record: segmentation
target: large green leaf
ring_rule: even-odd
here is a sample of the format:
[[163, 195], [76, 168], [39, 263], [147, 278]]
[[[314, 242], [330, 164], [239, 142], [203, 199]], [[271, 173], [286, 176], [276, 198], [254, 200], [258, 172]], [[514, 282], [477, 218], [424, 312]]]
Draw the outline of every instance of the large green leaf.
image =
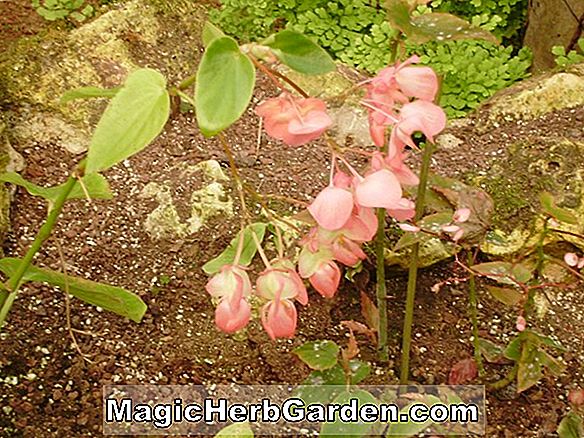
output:
[[203, 28], [202, 35], [202, 40], [204, 47], [208, 47], [212, 41], [218, 38], [225, 36], [222, 30], [210, 22], [206, 21]]
[[326, 404], [330, 403], [338, 394], [346, 389], [346, 376], [341, 364], [337, 364], [329, 369], [321, 371], [312, 371], [306, 380], [299, 386], [295, 389], [295, 395], [303, 400], [306, 405], [317, 403]]
[[235, 40], [229, 37], [221, 37], [213, 39], [203, 56], [196, 75], [195, 98], [197, 122], [202, 133], [207, 136], [213, 136], [228, 127], [241, 117], [250, 102], [255, 83], [255, 69], [249, 58], [241, 52]]
[[280, 61], [292, 69], [304, 74], [311, 75], [323, 74], [335, 70], [335, 65], [331, 57], [324, 49], [302, 34], [289, 30], [284, 30], [267, 38], [263, 43], [263, 45], [269, 46]]
[[472, 270], [478, 273], [488, 277], [500, 283], [506, 284], [517, 285], [518, 283], [525, 284], [531, 277], [531, 270], [523, 264], [513, 264], [508, 262], [496, 261], [494, 262], [488, 262], [475, 265], [472, 266]]
[[86, 173], [93, 173], [107, 169], [145, 148], [163, 130], [169, 115], [170, 101], [166, 86], [166, 80], [160, 73], [151, 69], [139, 69], [128, 76], [122, 88], [110, 102], [97, 125], [89, 147], [86, 168]]
[[410, 6], [406, 0], [387, 0], [388, 19], [391, 26], [401, 31], [407, 36], [409, 41], [420, 44], [430, 41], [439, 41], [465, 39], [481, 39], [493, 42], [498, 43], [497, 38], [489, 32], [483, 29], [473, 26], [467, 21], [454, 15], [445, 13], [428, 13], [413, 17], [410, 13]]
[[[88, 303], [102, 308], [128, 318], [136, 322], [140, 322], [147, 308], [146, 304], [136, 295], [122, 288], [107, 285], [84, 279], [63, 274], [59, 272], [48, 269], [35, 267], [31, 265], [27, 270], [24, 276], [24, 281], [30, 281], [45, 282], [58, 287], [64, 291], [67, 290], [72, 295]], [[0, 260], [0, 269], [5, 275], [10, 276], [17, 270], [21, 262], [21, 259], [15, 258], [5, 258]]]
[[[6, 182], [20, 186], [24, 188], [32, 195], [44, 198], [51, 202], [54, 202], [65, 185], [65, 183], [54, 187], [41, 187], [23, 178], [20, 174], [12, 172], [7, 172], [0, 175], [0, 181]], [[106, 179], [101, 174], [91, 174], [83, 176], [82, 181], [88, 195], [93, 199], [111, 199], [113, 195]], [[67, 199], [85, 198], [86, 195], [82, 188], [80, 183], [77, 181]]]
[[513, 306], [519, 303], [524, 299], [524, 295], [517, 289], [505, 287], [487, 286], [487, 289], [495, 299], [507, 305]]
[[337, 364], [339, 349], [338, 345], [331, 341], [325, 340], [323, 341], [318, 341], [308, 342], [293, 350], [294, 353], [313, 370], [320, 370], [320, 371], [332, 368]]
[[60, 100], [60, 104], [64, 104], [76, 99], [103, 98], [111, 98], [115, 96], [120, 89], [120, 87], [116, 87], [107, 89], [91, 86], [73, 89], [66, 91], [62, 96]]
[[[324, 437], [331, 437], [352, 436], [357, 437], [362, 436], [366, 436], [374, 424], [365, 422], [358, 417], [358, 421], [354, 422], [345, 422], [337, 418], [336, 421], [323, 424], [319, 436]], [[349, 391], [345, 391], [340, 394], [334, 399], [333, 403], [343, 405], [348, 405], [353, 400], [357, 400], [357, 411], [360, 411], [361, 406], [368, 404], [379, 405], [378, 401], [370, 392], [360, 389]]]
[[528, 340], [523, 343], [520, 357], [518, 362], [517, 375], [517, 393], [522, 392], [534, 385], [543, 377], [543, 364], [540, 362], [538, 346]]
[[[263, 223], [255, 223], [247, 226], [244, 230], [244, 237], [243, 248], [240, 256], [239, 265], [248, 266], [251, 262], [257, 251], [257, 246], [253, 238], [252, 231], [256, 235], [258, 242], [262, 242], [264, 237], [267, 224]], [[220, 255], [206, 263], [203, 267], [204, 272], [208, 274], [213, 274], [217, 272], [225, 265], [233, 263], [237, 250], [241, 234], [241, 230], [236, 237], [232, 239], [229, 245]]]

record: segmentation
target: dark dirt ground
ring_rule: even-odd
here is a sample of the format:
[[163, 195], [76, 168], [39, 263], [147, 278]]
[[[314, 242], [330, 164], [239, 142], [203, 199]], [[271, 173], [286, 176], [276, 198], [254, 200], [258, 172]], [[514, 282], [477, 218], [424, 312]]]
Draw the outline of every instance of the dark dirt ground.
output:
[[[358, 288], [345, 280], [335, 299], [327, 301], [310, 291], [310, 305], [299, 310], [299, 331], [295, 339], [271, 342], [257, 321], [250, 324], [244, 336], [229, 337], [215, 330], [212, 305], [204, 289], [207, 278], [200, 266], [220, 252], [237, 230], [238, 220], [217, 217], [196, 234], [181, 240], [152, 241], [142, 224], [157, 204], [137, 196], [149, 181], [172, 183], [174, 200], [186, 199], [202, 182], [195, 176], [177, 181], [177, 170], [184, 163], [194, 164], [212, 158], [227, 163], [219, 143], [201, 137], [191, 114], [179, 114], [170, 121], [164, 133], [147, 150], [106, 173], [116, 197], [111, 201], [73, 201], [66, 206], [53, 240], [49, 241], [36, 260], [37, 264], [61, 270], [62, 266], [56, 243], [61, 242], [68, 273], [128, 288], [138, 293], [150, 307], [141, 325], [71, 300], [72, 327], [88, 334], [77, 334], [79, 346], [91, 364], [74, 349], [66, 325], [65, 294], [44, 285], [30, 284], [23, 288], [0, 335], [0, 435], [6, 437], [69, 437], [101, 435], [102, 384], [178, 384], [221, 383], [261, 384], [301, 382], [310, 372], [290, 351], [308, 340], [331, 339], [344, 345], [347, 333], [340, 325], [340, 320], [361, 320]], [[488, 437], [551, 437], [567, 407], [567, 390], [584, 384], [584, 321], [584, 296], [578, 288], [553, 293], [551, 309], [544, 321], [535, 322], [539, 331], [557, 338], [571, 351], [563, 356], [568, 368], [561, 378], [545, 378], [540, 384], [518, 396], [512, 386], [488, 396]], [[411, 369], [414, 382], [429, 384], [446, 383], [451, 366], [460, 360], [472, 356], [466, 284], [453, 282], [435, 293], [430, 290], [434, 284], [466, 275], [452, 260], [421, 271], [417, 296]], [[250, 111], [228, 134], [244, 178], [262, 193], [271, 193], [307, 200], [319, 191], [327, 175], [327, 150], [317, 144], [289, 149], [264, 137], [256, 156], [257, 119]], [[394, 385], [397, 381], [406, 280], [405, 272], [392, 271], [388, 282], [390, 363], [376, 363], [375, 349], [360, 336], [361, 358], [372, 362], [372, 375], [365, 383]], [[44, 203], [17, 189], [12, 208], [13, 228], [4, 247], [7, 255], [23, 255], [46, 215]], [[76, 160], [54, 144], [42, 144], [20, 151], [28, 162], [23, 176], [43, 186], [62, 182]], [[479, 283], [481, 337], [503, 344], [515, 334], [515, 313], [493, 300]], [[477, 157], [491, 153], [486, 137], [465, 139], [476, 148], [448, 163], [448, 173], [456, 173], [455, 161], [485, 165]], [[550, 115], [570, 128], [582, 111]], [[506, 365], [487, 365], [489, 382], [505, 375]], [[518, 127], [511, 122], [499, 131], [506, 134], [496, 146], [500, 149]], [[274, 92], [263, 80], [255, 99]], [[363, 282], [366, 293], [374, 299], [374, 282]], [[169, 284], [160, 284], [162, 275], [171, 278]]]

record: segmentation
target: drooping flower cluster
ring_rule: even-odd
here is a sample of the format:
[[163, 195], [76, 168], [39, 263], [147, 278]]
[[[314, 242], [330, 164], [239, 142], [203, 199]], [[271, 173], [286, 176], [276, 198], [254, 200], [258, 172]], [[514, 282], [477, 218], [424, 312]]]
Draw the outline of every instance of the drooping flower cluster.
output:
[[[371, 154], [371, 163], [361, 175], [338, 152], [333, 152], [329, 184], [316, 197], [307, 209], [317, 223], [302, 241], [302, 247], [298, 261], [298, 273], [291, 261], [282, 258], [266, 264], [267, 268], [257, 277], [255, 295], [264, 301], [260, 313], [263, 326], [271, 339], [293, 337], [296, 327], [297, 313], [294, 301], [306, 305], [308, 300], [306, 288], [302, 279], [307, 279], [314, 289], [328, 299], [336, 293], [342, 276], [339, 264], [352, 267], [367, 257], [361, 245], [372, 240], [378, 229], [378, 221], [375, 209], [384, 209], [389, 216], [399, 221], [411, 220], [415, 214], [414, 203], [405, 197], [402, 187], [418, 185], [418, 178], [405, 163], [408, 154], [406, 147], [417, 148], [411, 136], [420, 130], [430, 141], [445, 127], [446, 117], [442, 109], [433, 103], [438, 89], [438, 79], [431, 68], [411, 66], [420, 59], [413, 57], [403, 63], [383, 69], [376, 77], [366, 83], [367, 91], [363, 104], [368, 110], [371, 136], [374, 144], [382, 148]], [[333, 124], [323, 101], [315, 98], [297, 98], [284, 91], [280, 96], [268, 100], [256, 107], [256, 113], [262, 117], [267, 133], [291, 146], [300, 146], [318, 138]], [[216, 324], [223, 332], [232, 333], [244, 327], [249, 322], [251, 311], [248, 299], [254, 293], [248, 275], [241, 266], [227, 265], [207, 283], [207, 291], [219, 301], [216, 311]], [[466, 210], [456, 213], [465, 217], [453, 218], [453, 222], [464, 222], [468, 217]], [[340, 165], [345, 165], [348, 173], [341, 170]], [[415, 230], [415, 225], [402, 224]], [[387, 140], [387, 132], [391, 127], [391, 134]]]
[[[272, 339], [292, 337], [295, 333], [297, 317], [294, 299], [305, 306], [308, 302], [306, 287], [289, 260], [279, 259], [271, 263], [269, 267], [259, 275], [256, 281], [255, 295], [262, 298], [265, 302], [261, 310], [261, 319], [263, 327]], [[233, 333], [243, 328], [248, 324], [251, 314], [251, 309], [248, 299], [254, 292], [248, 275], [243, 267], [234, 265], [225, 265], [218, 274], [211, 278], [207, 284], [206, 288], [210, 295], [219, 300], [215, 314], [215, 321], [218, 328], [227, 333]]]

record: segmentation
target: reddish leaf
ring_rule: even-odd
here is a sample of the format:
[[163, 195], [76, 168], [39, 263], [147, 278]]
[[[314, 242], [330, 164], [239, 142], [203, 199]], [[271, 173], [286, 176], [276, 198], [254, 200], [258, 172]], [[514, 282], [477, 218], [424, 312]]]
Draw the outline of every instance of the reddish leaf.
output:
[[377, 333], [379, 328], [379, 312], [377, 308], [373, 303], [369, 297], [361, 290], [361, 312], [367, 324], [371, 329]]
[[478, 369], [476, 364], [474, 360], [469, 358], [470, 359], [465, 359], [458, 362], [452, 367], [449, 374], [448, 383], [450, 385], [458, 385], [465, 384], [473, 380], [477, 377], [478, 373]]
[[347, 328], [354, 333], [363, 334], [370, 338], [373, 343], [376, 343], [376, 332], [365, 325], [356, 321], [351, 320], [347, 321], [341, 321], [341, 324]]
[[356, 340], [353, 331], [349, 329], [349, 338], [347, 348], [342, 348], [341, 352], [343, 359], [347, 362], [357, 356], [360, 351]]
[[575, 389], [570, 391], [568, 395], [568, 399], [570, 403], [576, 407], [579, 407], [584, 405], [584, 389], [580, 388], [579, 389]]

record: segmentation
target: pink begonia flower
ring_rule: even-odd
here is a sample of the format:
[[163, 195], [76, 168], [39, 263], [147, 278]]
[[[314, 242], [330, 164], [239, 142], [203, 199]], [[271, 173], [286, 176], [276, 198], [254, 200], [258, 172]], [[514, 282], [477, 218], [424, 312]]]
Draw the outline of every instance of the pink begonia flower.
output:
[[209, 294], [215, 298], [221, 298], [227, 296], [239, 295], [243, 297], [248, 297], [251, 293], [252, 288], [248, 274], [242, 267], [231, 265], [224, 265], [221, 269], [219, 273], [215, 274], [206, 284], [206, 289]]
[[352, 215], [344, 226], [343, 229], [343, 233], [347, 238], [360, 243], [371, 241], [377, 232], [378, 224], [378, 220], [373, 208], [364, 207], [360, 206], [356, 206]]
[[388, 157], [385, 161], [387, 165], [392, 172], [397, 178], [400, 184], [407, 186], [416, 186], [419, 182], [419, 178], [404, 162], [407, 157], [407, 154], [398, 152], [391, 158]]
[[251, 308], [249, 304], [245, 299], [233, 300], [228, 297], [224, 297], [220, 302], [215, 311], [215, 322], [218, 328], [224, 332], [230, 334], [238, 331], [246, 326], [250, 320], [251, 312]]
[[264, 125], [267, 133], [271, 136], [282, 141], [291, 146], [299, 146], [307, 143], [317, 138], [328, 128], [332, 125], [332, 121], [326, 112], [326, 105], [324, 101], [314, 98], [295, 98], [287, 93], [282, 93], [279, 97], [269, 99], [261, 104], [256, 109], [256, 113], [260, 116], [264, 118]]
[[455, 211], [453, 215], [453, 221], [457, 223], [462, 223], [466, 222], [469, 218], [472, 211], [468, 208], [460, 208]]
[[383, 147], [385, 140], [385, 134], [387, 126], [393, 125], [397, 120], [394, 110], [395, 103], [406, 104], [410, 98], [417, 98], [427, 101], [433, 101], [438, 91], [438, 79], [434, 71], [428, 67], [415, 67], [410, 64], [419, 62], [419, 57], [413, 56], [399, 65], [383, 68], [377, 76], [370, 81], [367, 87], [367, 93], [363, 103], [369, 110], [369, 122], [370, 134], [374, 143], [379, 147]]
[[527, 323], [524, 317], [522, 316], [518, 316], [516, 322], [516, 327], [519, 332], [525, 331]]
[[405, 198], [401, 198], [397, 205], [393, 208], [387, 209], [387, 214], [398, 221], [404, 221], [412, 219], [415, 215], [415, 203], [410, 200]]
[[337, 264], [333, 261], [326, 262], [323, 262], [313, 274], [309, 277], [309, 281], [316, 291], [324, 297], [329, 298], [333, 297], [337, 290], [340, 283], [341, 273]]
[[429, 141], [434, 142], [434, 136], [441, 132], [446, 127], [446, 116], [442, 108], [430, 102], [418, 100], [413, 102], [405, 104], [401, 109], [400, 114], [400, 119], [397, 124], [393, 127], [390, 138], [389, 149], [388, 155], [390, 159], [394, 158], [396, 154], [401, 153], [406, 145], [416, 149], [416, 146], [411, 137], [413, 133], [420, 131], [427, 137]]
[[350, 239], [346, 238], [342, 235], [340, 235], [332, 242], [332, 250], [334, 259], [346, 266], [352, 267], [356, 265], [359, 261], [364, 260], [367, 256], [361, 248], [359, 244]]
[[226, 265], [221, 268], [221, 271], [210, 279], [206, 285], [206, 289], [210, 295], [216, 298], [220, 298], [220, 302], [215, 311], [215, 321], [218, 328], [227, 333], [232, 333], [246, 326], [250, 319], [251, 309], [246, 299], [251, 293], [251, 283], [247, 274], [241, 267], [232, 265]]
[[337, 230], [343, 227], [351, 215], [353, 210], [354, 202], [352, 193], [344, 189], [332, 186], [328, 186], [322, 191], [318, 195], [308, 208], [308, 210], [320, 226], [328, 230]]
[[332, 250], [325, 246], [319, 245], [318, 248], [314, 248], [309, 244], [305, 244], [301, 250], [298, 259], [298, 272], [302, 278], [309, 278], [317, 271], [322, 264], [332, 260], [333, 259]]
[[367, 175], [364, 179], [360, 181], [355, 190], [355, 197], [358, 204], [364, 207], [387, 208], [392, 208], [396, 207], [402, 197], [402, 191], [401, 186], [397, 178], [393, 173], [386, 169], [383, 169]]
[[581, 258], [578, 263], [577, 267], [578, 269], [582, 269], [584, 266], [584, 258]]
[[409, 97], [416, 98], [427, 101], [434, 101], [438, 90], [438, 79], [436, 74], [432, 68], [423, 66], [411, 66], [410, 64], [419, 62], [420, 58], [414, 55], [397, 67], [395, 73], [395, 79], [402, 93]]
[[564, 256], [564, 260], [567, 265], [571, 267], [573, 267], [577, 266], [579, 261], [579, 257], [576, 254], [572, 253], [566, 253]]
[[268, 300], [293, 299], [297, 299], [301, 304], [306, 305], [308, 301], [307, 292], [303, 282], [295, 271], [287, 267], [280, 268], [274, 267], [261, 272], [256, 281], [256, 290], [258, 295]]
[[278, 338], [292, 338], [295, 333], [297, 321], [297, 312], [293, 302], [287, 299], [277, 299], [268, 302], [261, 308], [261, 321], [264, 328], [271, 339], [274, 340]]

